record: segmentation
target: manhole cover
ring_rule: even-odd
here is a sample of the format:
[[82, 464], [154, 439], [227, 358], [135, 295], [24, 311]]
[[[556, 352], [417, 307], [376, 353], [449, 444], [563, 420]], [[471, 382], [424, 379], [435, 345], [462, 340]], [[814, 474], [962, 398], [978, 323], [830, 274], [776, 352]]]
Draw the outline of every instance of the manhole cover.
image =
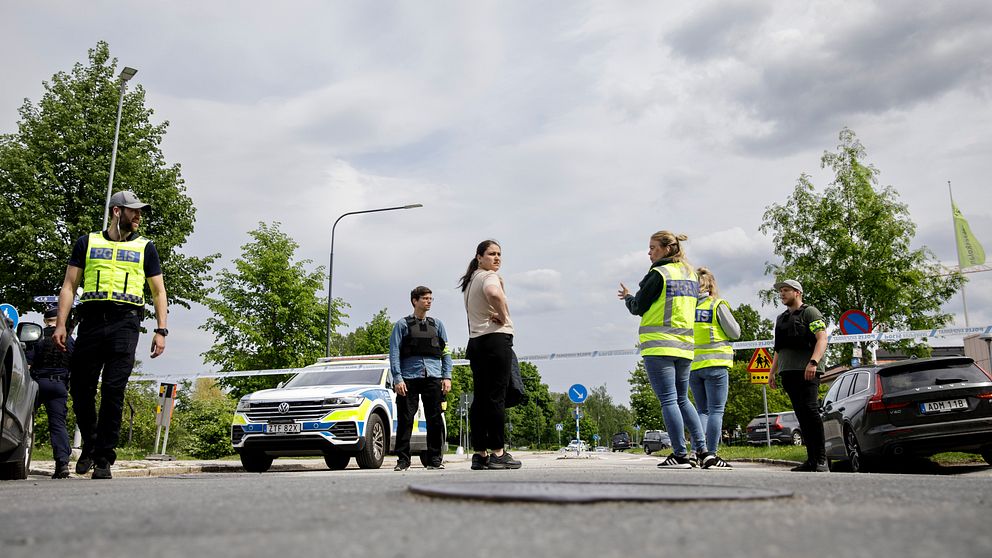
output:
[[793, 493], [788, 491], [746, 487], [653, 483], [603, 483], [581, 482], [448, 482], [434, 485], [416, 484], [408, 486], [413, 493], [436, 497], [498, 501], [517, 501], [571, 503], [614, 501], [689, 501], [712, 500], [743, 500], [791, 497]]

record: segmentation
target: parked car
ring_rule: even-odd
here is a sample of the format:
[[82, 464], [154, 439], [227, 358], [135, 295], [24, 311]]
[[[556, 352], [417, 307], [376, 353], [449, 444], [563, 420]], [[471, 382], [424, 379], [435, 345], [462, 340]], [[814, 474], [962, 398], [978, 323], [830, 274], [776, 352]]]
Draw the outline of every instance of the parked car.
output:
[[653, 452], [660, 451], [663, 449], [671, 447], [671, 442], [669, 434], [663, 430], [646, 430], [642, 439], [642, 446], [646, 454], [650, 455]]
[[626, 432], [620, 432], [613, 435], [612, 439], [611, 448], [613, 452], [620, 451], [624, 451], [633, 447], [630, 435]]
[[838, 467], [860, 472], [870, 470], [885, 459], [896, 459], [910, 456], [925, 457], [945, 451], [979, 452], [988, 463], [992, 465], [992, 375], [980, 368], [967, 356], [907, 360], [884, 365], [853, 369], [839, 376], [825, 395], [822, 406], [827, 457]]
[[802, 445], [803, 441], [802, 433], [797, 419], [793, 411], [769, 413], [767, 425], [764, 414], [755, 417], [747, 426], [747, 439], [750, 444], [765, 444], [769, 438], [774, 444], [783, 444]]
[[[376, 469], [381, 467], [385, 454], [394, 450], [396, 433], [395, 400], [388, 360], [340, 360], [329, 359], [307, 367], [283, 385], [275, 389], [262, 390], [243, 397], [237, 405], [231, 429], [232, 446], [239, 455], [245, 469], [251, 472], [267, 472], [275, 458], [283, 456], [322, 456], [331, 470], [345, 469], [353, 456], [360, 468]], [[422, 463], [427, 466], [426, 419], [421, 405], [415, 418], [410, 445], [412, 454], [418, 454]]]
[[17, 334], [11, 329], [10, 324], [5, 317], [0, 317], [0, 480], [26, 479], [30, 466], [34, 436], [34, 412], [38, 391], [38, 385], [30, 376], [23, 344], [36, 342], [42, 335], [43, 329], [37, 324], [25, 322], [18, 325]]

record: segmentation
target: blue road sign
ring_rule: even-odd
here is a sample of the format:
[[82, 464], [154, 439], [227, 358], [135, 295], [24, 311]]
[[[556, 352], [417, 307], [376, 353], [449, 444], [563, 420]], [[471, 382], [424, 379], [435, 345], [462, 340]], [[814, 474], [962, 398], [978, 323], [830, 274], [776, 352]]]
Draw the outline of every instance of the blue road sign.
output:
[[588, 391], [586, 387], [580, 384], [575, 384], [570, 387], [568, 391], [568, 395], [570, 399], [573, 403], [580, 404], [584, 402], [588, 395]]
[[555, 426], [556, 431], [560, 431], [559, 432], [563, 430], [563, 424], [561, 423], [557, 423]]
[[593, 438], [594, 441], [598, 441], [600, 439], [600, 435], [599, 434], [595, 434], [594, 433]]
[[634, 427], [635, 431], [639, 431], [641, 428], [639, 424], [635, 424]]
[[583, 418], [584, 414], [580, 411], [577, 409], [573, 412], [573, 416], [574, 416], [576, 420]]
[[41, 303], [54, 304], [58, 302], [58, 295], [46, 295], [44, 296], [37, 296], [33, 297], [33, 301], [36, 302]]
[[0, 304], [0, 311], [6, 318], [12, 322], [12, 326], [15, 330], [19, 322], [19, 314], [15, 307], [8, 303]]
[[873, 325], [871, 320], [867, 314], [859, 310], [848, 310], [842, 314], [839, 326], [843, 334], [847, 335], [871, 333]]

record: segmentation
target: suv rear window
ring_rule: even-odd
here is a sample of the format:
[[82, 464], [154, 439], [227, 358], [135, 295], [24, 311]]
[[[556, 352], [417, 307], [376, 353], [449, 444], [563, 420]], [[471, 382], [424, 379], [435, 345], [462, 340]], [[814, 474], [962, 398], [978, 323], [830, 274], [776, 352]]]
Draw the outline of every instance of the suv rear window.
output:
[[[762, 414], [762, 416], [757, 417], [748, 424], [749, 428], [751, 426], [765, 425], [765, 418]], [[774, 423], [776, 419], [779, 415], [778, 413], [770, 413], [768, 416], [768, 423]]]
[[947, 364], [935, 363], [920, 363], [916, 365], [899, 366], [889, 370], [882, 369], [880, 372], [884, 392], [897, 392], [917, 388], [956, 383], [986, 383], [990, 381], [988, 376], [973, 363], [952, 362]]

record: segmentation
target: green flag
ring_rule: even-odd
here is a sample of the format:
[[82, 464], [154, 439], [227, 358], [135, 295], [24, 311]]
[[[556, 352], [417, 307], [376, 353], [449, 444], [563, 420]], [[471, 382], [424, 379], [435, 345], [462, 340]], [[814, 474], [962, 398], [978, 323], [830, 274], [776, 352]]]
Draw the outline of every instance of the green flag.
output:
[[956, 205], [952, 202], [952, 207], [959, 262], [960, 269], [985, 264], [985, 254], [983, 249], [971, 231], [968, 223]]

